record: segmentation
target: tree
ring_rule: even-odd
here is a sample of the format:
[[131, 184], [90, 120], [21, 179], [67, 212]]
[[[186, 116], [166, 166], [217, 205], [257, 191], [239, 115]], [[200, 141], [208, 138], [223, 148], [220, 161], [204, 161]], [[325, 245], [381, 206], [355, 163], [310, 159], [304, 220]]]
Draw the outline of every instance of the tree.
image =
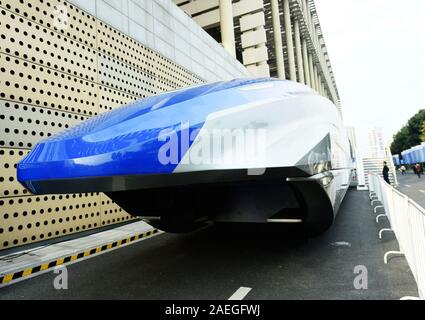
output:
[[391, 146], [391, 152], [394, 154], [401, 154], [402, 151], [409, 149], [414, 146], [419, 145], [423, 141], [425, 141], [425, 130], [424, 126], [425, 120], [425, 109], [422, 109], [408, 121], [407, 125], [406, 125], [394, 136], [394, 140]]
[[425, 120], [422, 124], [422, 126], [420, 138], [422, 142], [425, 142]]
[[408, 126], [406, 125], [395, 135], [393, 141], [391, 145], [391, 150], [392, 154], [396, 155], [397, 154], [401, 154], [401, 152], [410, 148], [411, 147], [406, 147], [408, 144], [408, 139], [409, 133]]

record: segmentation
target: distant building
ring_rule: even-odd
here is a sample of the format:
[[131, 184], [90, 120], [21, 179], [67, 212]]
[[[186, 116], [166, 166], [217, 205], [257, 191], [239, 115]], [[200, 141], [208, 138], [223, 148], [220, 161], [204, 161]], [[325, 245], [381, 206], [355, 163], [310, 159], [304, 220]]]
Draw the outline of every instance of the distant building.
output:
[[385, 156], [386, 154], [385, 146], [383, 136], [383, 132], [382, 128], [378, 127], [374, 127], [368, 134], [368, 144], [366, 152], [366, 155], [369, 157], [376, 158]]

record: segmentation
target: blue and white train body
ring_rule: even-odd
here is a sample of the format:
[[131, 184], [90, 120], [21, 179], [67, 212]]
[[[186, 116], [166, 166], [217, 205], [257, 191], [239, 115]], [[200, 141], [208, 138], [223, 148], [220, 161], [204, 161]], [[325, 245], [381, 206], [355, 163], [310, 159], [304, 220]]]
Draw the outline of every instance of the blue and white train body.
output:
[[402, 161], [400, 160], [400, 156], [398, 155], [393, 155], [392, 157], [394, 166], [400, 166], [402, 165]]
[[40, 142], [18, 165], [18, 180], [34, 194], [104, 192], [130, 214], [141, 217], [155, 226], [171, 232], [190, 231], [204, 221], [255, 223], [300, 223], [311, 234], [320, 234], [331, 225], [348, 188], [353, 166], [350, 155], [350, 148], [345, 129], [333, 103], [305, 86], [294, 82], [271, 79], [246, 79], [209, 84], [153, 96], [92, 118], [74, 127]]
[[425, 163], [425, 143], [420, 144], [422, 145], [418, 145], [411, 148], [402, 152], [401, 155], [402, 155], [404, 164], [414, 165], [418, 163]]

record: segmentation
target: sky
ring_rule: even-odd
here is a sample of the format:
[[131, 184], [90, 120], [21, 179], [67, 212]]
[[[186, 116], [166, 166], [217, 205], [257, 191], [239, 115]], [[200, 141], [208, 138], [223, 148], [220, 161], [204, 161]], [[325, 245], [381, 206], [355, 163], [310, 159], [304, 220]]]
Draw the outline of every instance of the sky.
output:
[[385, 141], [389, 145], [394, 134], [406, 124], [409, 118], [425, 107], [425, 0], [315, 0], [315, 2], [341, 100], [345, 125], [355, 126], [358, 144], [362, 151], [367, 147], [367, 132], [375, 127], [382, 127]]

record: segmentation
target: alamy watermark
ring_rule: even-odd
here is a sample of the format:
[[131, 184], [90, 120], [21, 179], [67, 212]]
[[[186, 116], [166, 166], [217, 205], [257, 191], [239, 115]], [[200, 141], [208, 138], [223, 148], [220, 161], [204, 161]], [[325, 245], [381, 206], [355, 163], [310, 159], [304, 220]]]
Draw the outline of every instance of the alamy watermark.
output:
[[355, 289], [358, 290], [368, 290], [368, 270], [366, 266], [362, 265], [357, 265], [359, 266], [355, 266], [353, 273], [357, 275], [354, 279], [353, 284]]
[[158, 152], [158, 160], [163, 165], [173, 164], [178, 165], [187, 165], [200, 166], [206, 168], [247, 169], [249, 175], [261, 175], [265, 173], [267, 140], [267, 131], [263, 128], [230, 129], [230, 128], [208, 130], [203, 128], [190, 131], [190, 127], [189, 123], [183, 122], [178, 129], [169, 128], [162, 130], [158, 136], [158, 141], [163, 142]]
[[53, 271], [54, 274], [56, 274], [58, 275], [54, 278], [53, 285], [56, 290], [67, 290], [68, 288], [68, 271], [66, 266], [62, 265], [55, 268]]

